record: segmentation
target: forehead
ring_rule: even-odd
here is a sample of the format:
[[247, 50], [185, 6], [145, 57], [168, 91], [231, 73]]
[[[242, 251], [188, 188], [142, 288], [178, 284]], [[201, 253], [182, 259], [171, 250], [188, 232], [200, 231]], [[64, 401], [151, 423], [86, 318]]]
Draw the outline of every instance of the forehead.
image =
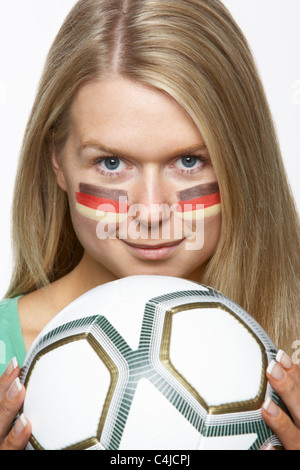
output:
[[145, 152], [148, 148], [153, 152], [156, 148], [161, 152], [172, 152], [172, 148], [178, 148], [189, 146], [203, 145], [203, 140], [199, 131], [185, 111], [168, 95], [161, 91], [127, 79], [119, 77], [111, 80], [100, 81], [94, 81], [84, 85], [77, 94], [71, 108], [72, 131], [76, 140], [81, 143], [91, 140], [98, 141], [105, 146], [127, 150], [131, 153], [140, 152], [142, 146]]

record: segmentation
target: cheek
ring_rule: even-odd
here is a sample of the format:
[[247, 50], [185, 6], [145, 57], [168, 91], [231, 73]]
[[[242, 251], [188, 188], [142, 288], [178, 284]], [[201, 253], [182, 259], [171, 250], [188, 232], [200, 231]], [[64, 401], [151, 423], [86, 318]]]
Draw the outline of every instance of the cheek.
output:
[[187, 221], [207, 219], [215, 216], [221, 213], [221, 202], [219, 193], [215, 193], [210, 195], [198, 198], [188, 201], [179, 201], [176, 210], [176, 215], [184, 220], [188, 220]]
[[96, 247], [100, 241], [108, 238], [113, 239], [117, 237], [117, 232], [122, 222], [126, 222], [128, 209], [127, 200], [127, 195], [126, 191], [112, 190], [79, 182], [78, 188], [68, 192], [70, 209], [73, 225], [76, 234], [83, 247], [92, 246]]
[[186, 244], [186, 250], [195, 252], [195, 257], [199, 256], [202, 260], [203, 256], [206, 259], [212, 255], [216, 248], [220, 237], [221, 229], [222, 217], [220, 212], [216, 213], [218, 214], [196, 220], [188, 221], [190, 222], [185, 221], [184, 228], [185, 226]]
[[128, 207], [128, 199], [127, 192], [119, 190], [110, 190], [106, 188], [103, 188], [82, 183], [79, 186], [79, 191], [76, 191], [75, 196], [75, 207], [78, 212], [85, 217], [91, 220], [98, 222], [104, 221], [106, 223], [118, 223], [127, 219]]
[[76, 195], [77, 192], [75, 188], [72, 188], [72, 191], [68, 191], [68, 195], [70, 212], [72, 223], [75, 233], [79, 241], [85, 250], [87, 246], [96, 245], [99, 241], [97, 238], [97, 222], [94, 211], [87, 207], [79, 205]]
[[222, 217], [221, 213], [207, 218], [205, 222], [204, 235], [204, 250], [208, 252], [209, 257], [214, 253], [217, 247], [220, 238], [222, 221]]
[[84, 248], [89, 243], [94, 243], [97, 238], [96, 235], [97, 226], [97, 222], [91, 218], [87, 217], [79, 212], [76, 206], [75, 202], [70, 208], [71, 216], [74, 230], [80, 242]]
[[216, 245], [218, 242], [220, 237], [222, 221], [222, 216], [221, 212], [216, 213], [218, 214], [205, 218], [204, 225], [204, 229], [205, 243], [212, 245]]

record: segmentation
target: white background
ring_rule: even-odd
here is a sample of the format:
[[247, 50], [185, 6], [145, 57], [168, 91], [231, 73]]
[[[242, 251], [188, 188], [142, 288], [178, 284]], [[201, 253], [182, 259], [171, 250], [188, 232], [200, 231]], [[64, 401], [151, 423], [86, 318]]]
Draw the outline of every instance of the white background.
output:
[[[46, 55], [57, 32], [69, 10], [77, 2], [73, 0], [0, 0], [0, 137], [1, 147], [0, 170], [0, 203], [1, 217], [0, 240], [0, 298], [8, 287], [11, 270], [10, 217], [14, 181], [19, 153], [27, 119], [32, 105]], [[300, 0], [223, 0], [247, 37], [265, 87], [273, 115], [289, 179], [299, 208], [300, 204], [300, 188], [298, 183], [300, 164], [300, 32], [299, 24], [300, 12]]]

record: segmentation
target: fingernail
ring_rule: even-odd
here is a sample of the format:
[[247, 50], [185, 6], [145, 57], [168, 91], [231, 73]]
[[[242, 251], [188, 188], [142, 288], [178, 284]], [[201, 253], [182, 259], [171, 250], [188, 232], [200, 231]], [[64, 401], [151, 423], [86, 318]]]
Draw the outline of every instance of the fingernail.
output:
[[15, 398], [21, 390], [22, 388], [21, 383], [19, 377], [17, 377], [12, 384], [9, 389], [7, 393], [7, 397], [11, 400]]
[[282, 364], [285, 369], [291, 369], [293, 365], [293, 363], [289, 356], [283, 351], [281, 350], [279, 350], [276, 356], [276, 360]]
[[275, 380], [280, 381], [284, 378], [284, 372], [280, 365], [274, 360], [272, 360], [269, 365], [267, 369], [267, 373], [271, 375]]
[[24, 416], [24, 414], [22, 414], [18, 419], [15, 424], [14, 429], [15, 434], [21, 434], [26, 427], [27, 425], [27, 421]]
[[268, 397], [265, 402], [264, 401], [263, 407], [270, 415], [274, 417], [278, 416], [279, 412], [279, 410], [275, 403], [272, 401], [270, 397]]
[[17, 368], [18, 364], [16, 357], [13, 357], [11, 361], [9, 363], [7, 367], [5, 372], [6, 376], [10, 376], [15, 369]]

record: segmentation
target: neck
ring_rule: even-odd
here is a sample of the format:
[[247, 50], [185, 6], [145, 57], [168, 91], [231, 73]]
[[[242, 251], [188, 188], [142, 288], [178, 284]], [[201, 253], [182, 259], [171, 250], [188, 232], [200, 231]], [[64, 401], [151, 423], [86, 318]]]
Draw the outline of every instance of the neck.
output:
[[77, 266], [69, 275], [72, 279], [72, 283], [74, 287], [74, 291], [76, 292], [76, 297], [100, 285], [116, 280], [117, 278], [114, 274], [103, 266], [98, 263], [85, 251], [81, 260]]

